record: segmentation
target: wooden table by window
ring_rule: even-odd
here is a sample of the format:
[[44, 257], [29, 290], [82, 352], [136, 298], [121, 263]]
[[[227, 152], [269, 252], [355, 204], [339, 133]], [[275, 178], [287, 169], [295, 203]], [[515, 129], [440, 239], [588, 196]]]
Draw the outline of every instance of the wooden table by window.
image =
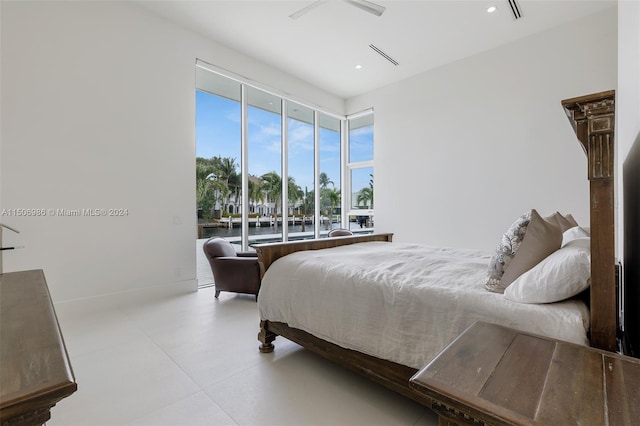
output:
[[40, 425], [51, 418], [50, 409], [59, 401], [75, 392], [77, 387], [43, 272], [38, 270], [0, 274], [0, 422], [1, 426], [28, 425]]
[[483, 322], [477, 322], [472, 325], [411, 379], [411, 388], [435, 401], [432, 408], [440, 415], [440, 425], [486, 424], [491, 425], [640, 425], [640, 360], [596, 349], [550, 339]]

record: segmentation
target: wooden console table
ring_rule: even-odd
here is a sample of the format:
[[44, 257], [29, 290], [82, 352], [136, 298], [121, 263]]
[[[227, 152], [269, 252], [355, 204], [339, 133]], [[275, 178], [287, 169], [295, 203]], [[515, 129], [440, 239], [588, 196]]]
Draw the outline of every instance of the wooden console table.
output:
[[477, 321], [464, 332], [428, 364], [411, 378], [410, 385], [417, 392], [432, 399], [432, 408], [440, 415], [440, 425], [466, 425], [470, 424], [505, 425], [640, 425], [640, 360], [596, 349], [559, 341]]
[[51, 418], [50, 409], [59, 401], [76, 391], [77, 387], [43, 272], [38, 270], [0, 274], [0, 422], [1, 426], [26, 425], [41, 425]]

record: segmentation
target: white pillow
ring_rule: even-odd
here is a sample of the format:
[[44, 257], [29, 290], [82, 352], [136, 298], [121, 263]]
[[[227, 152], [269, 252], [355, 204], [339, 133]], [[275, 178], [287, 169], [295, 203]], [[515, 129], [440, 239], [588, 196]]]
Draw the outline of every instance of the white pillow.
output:
[[562, 237], [562, 232], [557, 221], [543, 219], [535, 209], [531, 209], [514, 222], [500, 240], [495, 253], [490, 261], [488, 269], [488, 277], [485, 287], [489, 291], [501, 293], [519, 276], [533, 267], [549, 255], [561, 247]]
[[578, 238], [583, 238], [590, 237], [590, 234], [583, 228], [579, 226], [575, 226], [563, 232], [562, 247], [571, 241], [572, 241]]
[[533, 268], [519, 276], [510, 286], [505, 289], [504, 297], [509, 300], [521, 303], [551, 303], [563, 300], [578, 294], [590, 285], [590, 238], [577, 238], [570, 242], [547, 257]]

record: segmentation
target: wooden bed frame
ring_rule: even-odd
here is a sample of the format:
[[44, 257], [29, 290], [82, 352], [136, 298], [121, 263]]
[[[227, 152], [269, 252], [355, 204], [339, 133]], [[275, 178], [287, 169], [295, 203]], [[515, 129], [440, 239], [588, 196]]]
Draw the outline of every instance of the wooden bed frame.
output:
[[[590, 183], [591, 217], [590, 221], [592, 261], [590, 300], [591, 328], [590, 337], [591, 346], [615, 352], [617, 346], [616, 339], [618, 324], [614, 242], [614, 209], [613, 192], [614, 182], [613, 141], [615, 119], [614, 114], [615, 91], [608, 91], [562, 101], [562, 105], [588, 157], [588, 176]], [[266, 353], [274, 350], [273, 342], [278, 335], [299, 344], [307, 349], [429, 407], [432, 401], [409, 388], [409, 380], [418, 370], [341, 347], [279, 322], [261, 321], [258, 339], [261, 343], [259, 350]], [[369, 241], [392, 241], [392, 234], [371, 234], [367, 235], [254, 245], [259, 257], [262, 276], [275, 260], [288, 254], [303, 250], [314, 250]]]

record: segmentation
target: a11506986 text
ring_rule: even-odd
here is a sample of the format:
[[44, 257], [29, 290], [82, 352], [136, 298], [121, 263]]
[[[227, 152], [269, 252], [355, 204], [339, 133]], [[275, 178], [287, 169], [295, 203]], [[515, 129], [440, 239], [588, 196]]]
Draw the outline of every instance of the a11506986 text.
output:
[[128, 209], [124, 208], [82, 208], [78, 209], [56, 208], [10, 208], [1, 210], [1, 216], [6, 217], [90, 217], [120, 217], [129, 215]]

